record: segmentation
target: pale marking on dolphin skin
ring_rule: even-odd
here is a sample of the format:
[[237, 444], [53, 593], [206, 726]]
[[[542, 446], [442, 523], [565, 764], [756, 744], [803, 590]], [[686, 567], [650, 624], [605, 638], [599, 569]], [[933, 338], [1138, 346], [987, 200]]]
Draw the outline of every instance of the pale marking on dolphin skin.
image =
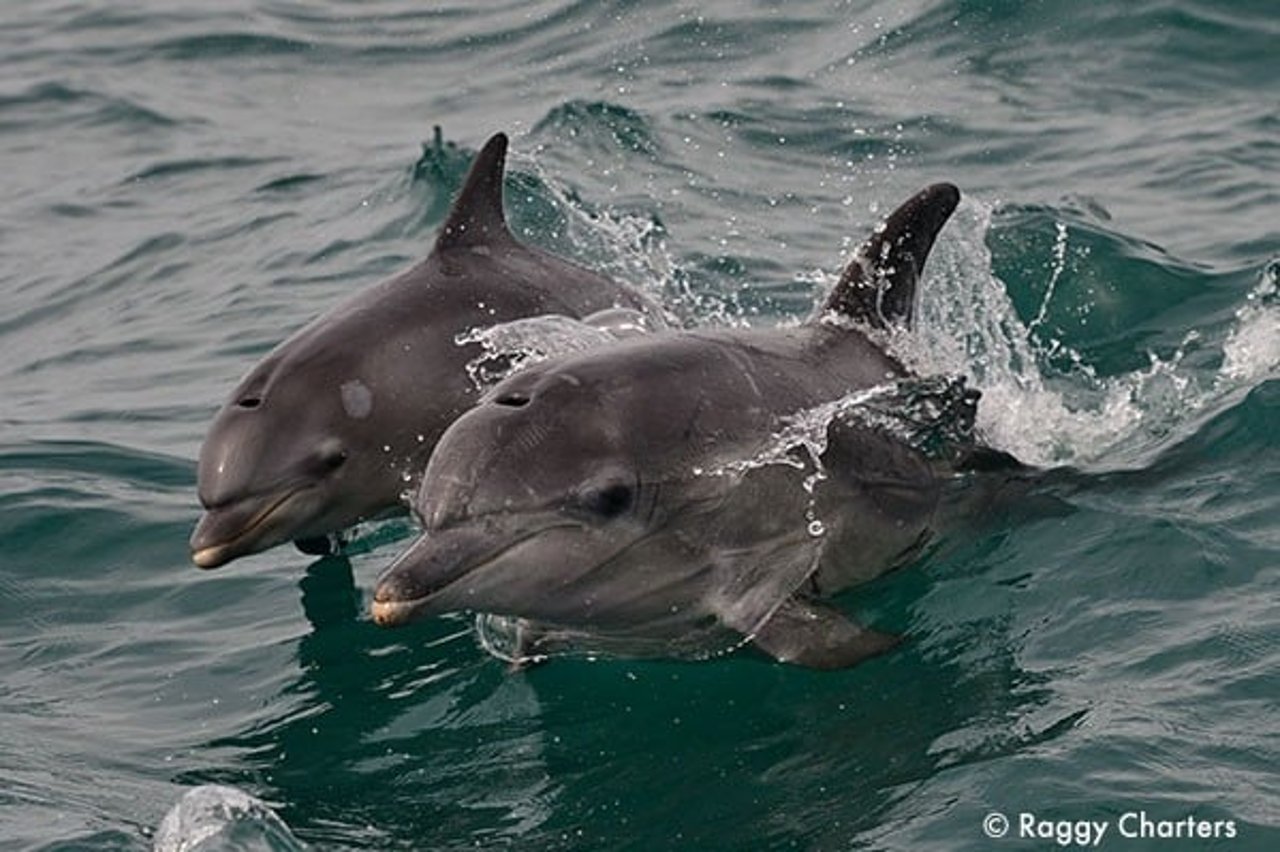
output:
[[340, 387], [341, 398], [344, 411], [352, 418], [360, 420], [367, 418], [372, 411], [373, 403], [373, 396], [371, 390], [357, 378], [343, 383]]

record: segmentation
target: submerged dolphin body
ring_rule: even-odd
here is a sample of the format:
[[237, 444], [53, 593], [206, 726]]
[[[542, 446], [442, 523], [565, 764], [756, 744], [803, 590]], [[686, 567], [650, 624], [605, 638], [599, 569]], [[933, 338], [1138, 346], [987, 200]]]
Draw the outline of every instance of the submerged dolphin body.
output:
[[[579, 355], [546, 361], [507, 378], [447, 430], [429, 463], [415, 505], [427, 532], [380, 576], [371, 610], [377, 623], [394, 626], [425, 614], [464, 609], [527, 620], [536, 626], [525, 649], [537, 652], [568, 636], [591, 649], [674, 656], [707, 656], [750, 642], [776, 659], [819, 668], [845, 667], [892, 647], [897, 638], [861, 627], [817, 600], [877, 576], [913, 558], [958, 509], [993, 490], [979, 483], [976, 467], [1018, 469], [1011, 458], [971, 443], [942, 457], [930, 455], [870, 418], [830, 417], [813, 437], [814, 455], [769, 456], [781, 433], [826, 405], [917, 379], [860, 330], [909, 323], [917, 280], [938, 232], [959, 202], [958, 189], [943, 183], [921, 191], [898, 209], [859, 251], [817, 316], [798, 328], [657, 333]], [[971, 423], [977, 394], [969, 392], [960, 407]]]
[[442, 432], [479, 395], [464, 367], [480, 347], [457, 345], [455, 336], [473, 327], [548, 313], [578, 317], [619, 308], [654, 311], [641, 295], [573, 264], [518, 242], [508, 230], [503, 211], [502, 189], [507, 137], [498, 133], [479, 152], [430, 254], [414, 267], [359, 294], [318, 319], [277, 347], [240, 382], [215, 418], [200, 452], [197, 493], [206, 511], [189, 540], [194, 563], [207, 569], [293, 539], [311, 553], [330, 535], [357, 522], [398, 508]]

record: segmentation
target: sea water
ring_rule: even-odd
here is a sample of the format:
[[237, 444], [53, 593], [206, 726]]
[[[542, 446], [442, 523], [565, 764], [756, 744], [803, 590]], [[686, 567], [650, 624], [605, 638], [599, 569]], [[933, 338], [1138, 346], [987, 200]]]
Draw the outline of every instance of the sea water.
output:
[[[299, 3], [282, 1], [67, 3], [7, 2], [0, 11], [0, 543], [0, 849], [456, 849], [964, 849], [1077, 847], [1274, 849], [1280, 841], [1280, 607], [1280, 362], [1276, 16], [1268, 3], [742, 2]], [[913, 332], [885, 341], [923, 375], [961, 375], [980, 393], [976, 433], [1029, 464], [1075, 467], [1087, 480], [1057, 510], [982, 529], [837, 602], [861, 621], [909, 637], [898, 650], [845, 672], [819, 673], [768, 663], [747, 650], [700, 663], [568, 658], [514, 672], [482, 649], [467, 613], [382, 631], [366, 615], [372, 581], [415, 531], [409, 519], [365, 529], [346, 555], [315, 560], [284, 546], [205, 573], [189, 564], [196, 453], [213, 411], [255, 359], [318, 313], [424, 255], [476, 148], [498, 129], [513, 136], [507, 210], [520, 237], [647, 289], [687, 324], [757, 326], [804, 319], [876, 222], [920, 186], [949, 179], [966, 198], [930, 258]]]

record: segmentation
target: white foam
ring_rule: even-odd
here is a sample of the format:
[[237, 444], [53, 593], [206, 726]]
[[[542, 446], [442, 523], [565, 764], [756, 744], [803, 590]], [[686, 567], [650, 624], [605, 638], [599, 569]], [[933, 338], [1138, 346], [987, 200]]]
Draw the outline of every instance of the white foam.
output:
[[626, 330], [600, 326], [561, 315], [542, 315], [493, 325], [473, 328], [458, 335], [454, 340], [458, 345], [479, 344], [483, 352], [466, 364], [467, 373], [477, 388], [483, 391], [524, 367], [554, 357], [585, 351], [615, 342], [621, 337], [633, 334], [629, 325]]
[[[994, 274], [986, 242], [994, 206], [966, 200], [939, 240], [920, 290], [914, 331], [892, 333], [887, 342], [892, 351], [920, 374], [967, 374], [983, 394], [978, 413], [978, 433], [990, 444], [1036, 465], [1070, 464], [1096, 468], [1120, 464], [1137, 448], [1154, 444], [1185, 421], [1241, 387], [1274, 373], [1280, 364], [1280, 337], [1277, 333], [1275, 264], [1239, 311], [1232, 326], [1219, 341], [1224, 357], [1220, 371], [1210, 378], [1183, 365], [1192, 348], [1213, 345], [1210, 329], [1191, 330], [1176, 351], [1165, 358], [1149, 352], [1147, 368], [1116, 376], [1099, 377], [1078, 354], [1059, 341], [1044, 337], [1043, 322], [1066, 263], [1069, 233], [1065, 225], [1058, 223], [1045, 294], [1033, 321], [1024, 324], [1009, 299], [1006, 286]], [[1074, 365], [1068, 373], [1044, 371], [1050, 358]]]
[[281, 852], [301, 852], [307, 848], [296, 839], [285, 823], [262, 801], [236, 788], [222, 785], [202, 785], [187, 791], [165, 816], [157, 828], [153, 842], [154, 852], [212, 852], [217, 849], [258, 850]]
[[1264, 270], [1256, 287], [1250, 292], [1244, 305], [1235, 314], [1235, 324], [1223, 345], [1224, 358], [1219, 377], [1222, 383], [1234, 385], [1248, 385], [1274, 374], [1280, 369], [1280, 273], [1280, 261], [1274, 261]]

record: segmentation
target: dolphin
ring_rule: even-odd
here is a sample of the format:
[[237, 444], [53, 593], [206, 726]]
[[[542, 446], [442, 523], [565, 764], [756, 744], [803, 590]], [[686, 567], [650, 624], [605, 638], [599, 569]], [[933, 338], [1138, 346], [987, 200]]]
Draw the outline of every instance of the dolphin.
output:
[[[847, 667], [895, 646], [898, 636], [860, 626], [821, 600], [908, 562], [969, 507], [990, 502], [1020, 465], [972, 438], [977, 392], [963, 389], [943, 414], [960, 422], [954, 449], [932, 453], [887, 426], [883, 409], [868, 416], [834, 416], [842, 405], [857, 415], [860, 402], [906, 403], [903, 389], [921, 382], [875, 340], [910, 323], [917, 283], [936, 236], [959, 202], [959, 190], [946, 183], [929, 186], [898, 208], [858, 251], [821, 308], [803, 325], [765, 329], [662, 331], [534, 365], [503, 380], [445, 432], [431, 458], [413, 503], [425, 531], [378, 579], [371, 608], [376, 623], [392, 627], [429, 614], [464, 610], [521, 620], [523, 656], [567, 645], [636, 655], [707, 657], [750, 644], [776, 660], [822, 669]], [[776, 451], [788, 429], [805, 436], [797, 451]]]
[[281, 343], [246, 375], [214, 418], [198, 458], [198, 495], [205, 511], [189, 539], [193, 562], [203, 568], [215, 568], [236, 558], [294, 540], [304, 552], [325, 553], [329, 536], [362, 520], [405, 509], [401, 496], [411, 489], [445, 427], [477, 400], [478, 393], [464, 366], [481, 351], [479, 345], [459, 345], [454, 338], [472, 328], [545, 313], [580, 318], [597, 313], [640, 312], [661, 322], [660, 312], [640, 293], [516, 240], [508, 228], [503, 211], [503, 179], [508, 137], [497, 133], [480, 150], [429, 255], [413, 267], [352, 297]]

